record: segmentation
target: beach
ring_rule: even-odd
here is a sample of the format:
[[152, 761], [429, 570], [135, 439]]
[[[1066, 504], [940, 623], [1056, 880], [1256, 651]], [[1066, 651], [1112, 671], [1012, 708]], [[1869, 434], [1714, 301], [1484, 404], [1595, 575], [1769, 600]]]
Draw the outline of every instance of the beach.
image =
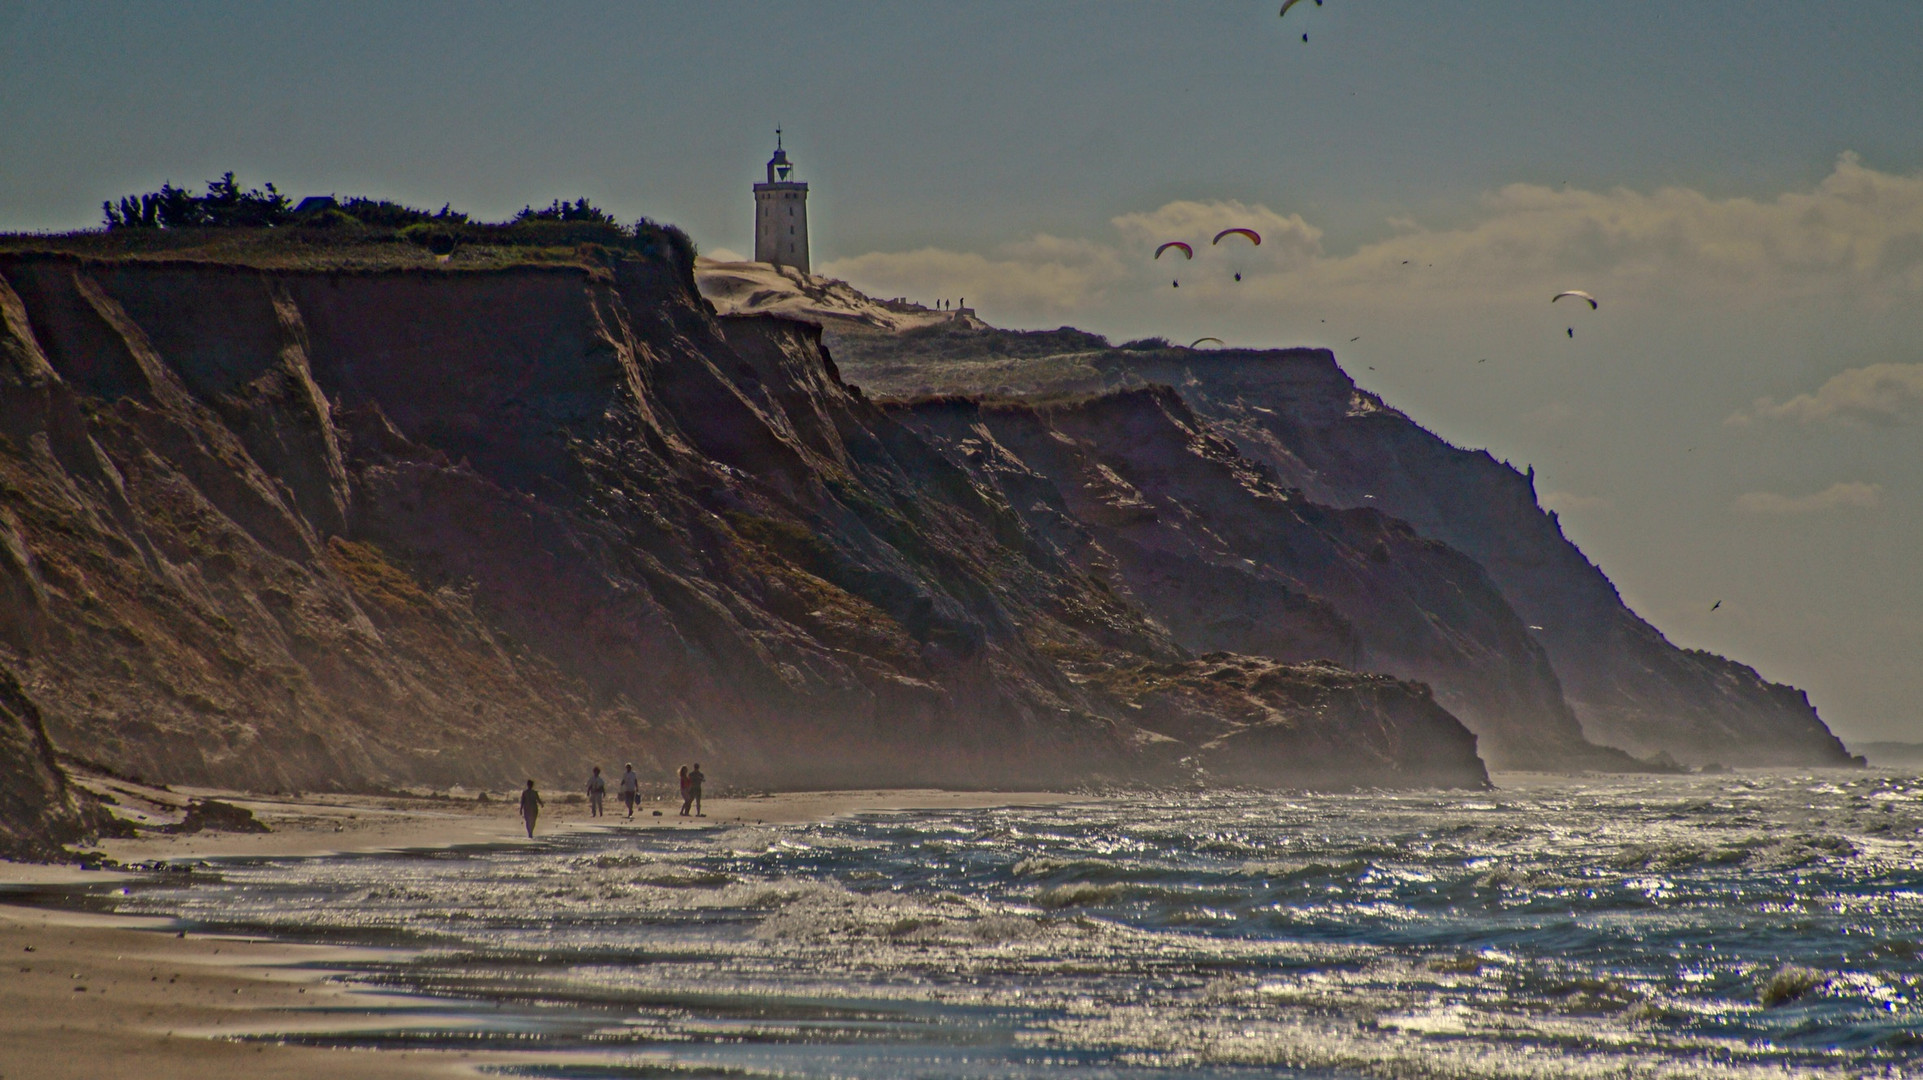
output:
[[[470, 1076], [478, 1066], [510, 1064], [524, 1056], [498, 1052], [314, 1048], [244, 1038], [296, 1031], [323, 1015], [329, 1032], [363, 1024], [402, 1027], [415, 1003], [338, 984], [326, 965], [367, 951], [175, 932], [165, 919], [94, 915], [17, 902], [36, 889], [108, 884], [140, 876], [115, 870], [0, 862], [0, 954], [8, 966], [0, 983], [0, 1080], [114, 1076], [135, 1070], [143, 1080], [212, 1080], [269, 1075], [294, 1078]], [[122, 865], [454, 848], [469, 845], [529, 845], [516, 811], [503, 796], [489, 800], [336, 795], [270, 796], [192, 788], [164, 790], [95, 780], [130, 815], [158, 820], [168, 806], [193, 798], [216, 798], [248, 809], [272, 832], [159, 835], [105, 841], [95, 849]], [[675, 806], [653, 799], [628, 822], [616, 802], [600, 820], [551, 793], [533, 845], [557, 835], [599, 830], [645, 832], [716, 826], [813, 822], [872, 811], [961, 809], [1060, 802], [1058, 794], [889, 790], [785, 793], [708, 800], [705, 818], [680, 818]]]
[[[127, 1073], [158, 1077], [530, 1075], [586, 1080], [688, 1075], [825, 1080], [1244, 1080], [1255, 1075], [1569, 1078], [1628, 1075], [1723, 1080], [1908, 1074], [1917, 1064], [1923, 779], [1895, 771], [1747, 770], [1721, 774], [1596, 776], [1500, 773], [1493, 791], [1278, 792], [1222, 788], [1075, 794], [913, 791], [732, 794], [685, 820], [657, 794], [635, 818], [590, 819], [560, 792], [529, 842], [502, 792], [276, 796], [138, 788], [93, 779], [121, 815], [155, 822], [145, 837], [102, 845], [115, 870], [0, 865], [0, 953], [0, 1080]], [[270, 833], [170, 835], [157, 831], [195, 796], [236, 804], [272, 828]]]

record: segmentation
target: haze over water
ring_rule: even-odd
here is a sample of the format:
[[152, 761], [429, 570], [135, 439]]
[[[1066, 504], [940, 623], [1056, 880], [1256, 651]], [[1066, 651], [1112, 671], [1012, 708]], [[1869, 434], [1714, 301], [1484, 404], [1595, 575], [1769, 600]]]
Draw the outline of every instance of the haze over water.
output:
[[171, 915], [193, 929], [397, 947], [351, 969], [350, 981], [439, 1000], [444, 1010], [384, 1030], [301, 1036], [327, 1044], [535, 1050], [553, 1062], [528, 1074], [577, 1077], [698, 1074], [823, 1077], [1378, 1075], [1430, 1077], [1900, 1075], [1923, 1063], [1923, 980], [1916, 957], [1923, 935], [1923, 779], [1881, 774], [1783, 773], [1581, 780], [1507, 776], [1497, 792], [1316, 795], [1232, 792], [1135, 794], [1051, 807], [871, 814], [814, 825], [580, 831], [517, 847], [231, 863], [111, 897], [117, 911]]

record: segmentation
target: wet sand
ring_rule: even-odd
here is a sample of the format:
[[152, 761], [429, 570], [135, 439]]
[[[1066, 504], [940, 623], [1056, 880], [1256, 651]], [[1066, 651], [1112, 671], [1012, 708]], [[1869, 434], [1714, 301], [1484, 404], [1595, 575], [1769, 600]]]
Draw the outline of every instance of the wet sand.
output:
[[[326, 964], [352, 955], [349, 950], [190, 934], [182, 938], [156, 920], [87, 915], [0, 902], [0, 1080], [137, 1075], [143, 1080], [222, 1080], [229, 1077], [370, 1078], [477, 1076], [479, 1066], [511, 1064], [517, 1056], [439, 1051], [335, 1050], [250, 1041], [241, 1037], [296, 1031], [323, 1018], [329, 1031], [361, 1024], [406, 1027], [408, 1011], [422, 1004], [330, 983]], [[135, 819], [161, 823], [189, 797], [214, 797], [246, 807], [273, 832], [261, 834], [205, 833], [105, 841], [96, 848], [120, 864], [529, 843], [516, 813], [503, 797], [489, 801], [342, 796], [269, 797], [198, 789], [159, 790], [90, 780], [117, 800], [116, 811]], [[586, 807], [553, 799], [538, 823], [535, 841], [561, 831], [673, 829], [742, 823], [796, 823], [891, 809], [948, 809], [1053, 803], [1072, 798], [1061, 794], [891, 790], [795, 793], [709, 800], [706, 818], [680, 818], [676, 806], [653, 800], [628, 821], [617, 807], [601, 819], [588, 818]], [[112, 883], [123, 872], [0, 862], [0, 888]]]

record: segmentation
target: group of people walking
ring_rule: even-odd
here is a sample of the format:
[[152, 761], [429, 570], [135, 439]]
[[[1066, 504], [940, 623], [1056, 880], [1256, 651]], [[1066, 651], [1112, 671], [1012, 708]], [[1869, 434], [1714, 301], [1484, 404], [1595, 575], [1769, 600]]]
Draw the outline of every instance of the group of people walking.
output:
[[[705, 779], [698, 762], [691, 766], [680, 766], [678, 777], [681, 800], [680, 816], [698, 816], [705, 816], [701, 809], [702, 789]], [[631, 820], [640, 804], [640, 781], [631, 762], [627, 764], [618, 785], [618, 795], [626, 809], [626, 817]], [[528, 835], [532, 839], [539, 812], [544, 804], [533, 779], [528, 779], [520, 800], [520, 810]], [[587, 784], [587, 792], [590, 817], [604, 817], [604, 803], [608, 785], [600, 767], [595, 765]]]
[[[639, 779], [631, 762], [627, 764], [618, 786], [618, 794], [626, 809], [628, 818], [632, 818], [640, 802]], [[599, 766], [594, 766], [586, 788], [592, 817], [604, 816], [603, 806], [607, 789], [607, 784]]]
[[706, 816], [701, 811], [702, 786], [706, 778], [697, 762], [691, 767], [683, 765], [679, 772], [679, 789], [682, 799], [680, 816], [689, 816], [690, 806], [694, 809], [694, 816]]

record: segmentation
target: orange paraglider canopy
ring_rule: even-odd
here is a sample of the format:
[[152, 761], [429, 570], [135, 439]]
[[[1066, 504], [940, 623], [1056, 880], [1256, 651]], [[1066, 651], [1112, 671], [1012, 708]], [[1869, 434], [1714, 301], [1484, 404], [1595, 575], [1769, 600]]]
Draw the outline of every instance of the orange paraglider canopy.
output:
[[1186, 257], [1192, 260], [1194, 255], [1192, 247], [1188, 243], [1179, 241], [1172, 241], [1161, 244], [1156, 250], [1154, 257], [1158, 259], [1165, 251], [1171, 248], [1179, 249]]
[[1247, 237], [1254, 245], [1260, 245], [1262, 241], [1260, 235], [1252, 229], [1240, 227], [1223, 229], [1213, 237], [1212, 244], [1218, 244], [1226, 237], [1237, 234]]

